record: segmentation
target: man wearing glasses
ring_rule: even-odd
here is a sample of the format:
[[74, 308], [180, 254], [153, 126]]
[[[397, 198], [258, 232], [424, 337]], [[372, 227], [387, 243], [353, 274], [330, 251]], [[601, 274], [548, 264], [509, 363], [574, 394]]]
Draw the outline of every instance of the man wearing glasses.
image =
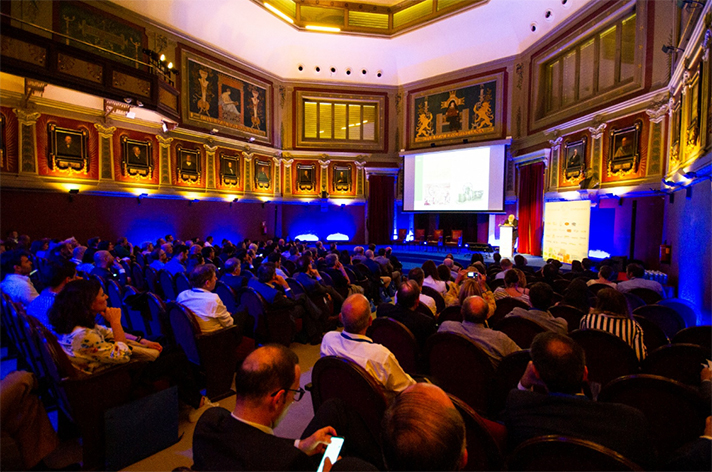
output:
[[273, 430], [285, 415], [293, 401], [299, 401], [305, 392], [299, 385], [301, 372], [296, 354], [281, 345], [266, 345], [252, 352], [237, 370], [236, 381], [236, 405], [232, 413], [222, 408], [211, 408], [203, 414], [196, 426], [193, 439], [193, 470], [316, 470], [316, 465], [310, 456], [321, 454], [336, 432], [332, 427], [324, 427], [303, 440], [293, 440], [274, 436]]

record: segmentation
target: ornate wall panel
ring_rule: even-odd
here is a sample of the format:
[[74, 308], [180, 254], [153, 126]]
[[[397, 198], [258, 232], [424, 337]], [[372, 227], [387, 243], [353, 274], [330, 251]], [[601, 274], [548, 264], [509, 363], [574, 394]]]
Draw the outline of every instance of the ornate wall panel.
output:
[[206, 160], [204, 154], [205, 149], [201, 143], [175, 139], [170, 147], [170, 160], [172, 169], [174, 169], [173, 176], [173, 185], [179, 187], [188, 189], [203, 190], [206, 188]]
[[119, 129], [114, 133], [113, 142], [114, 164], [113, 168], [116, 181], [145, 185], [158, 185], [162, 170], [159, 165], [160, 155], [160, 145], [154, 134], [124, 129]]
[[93, 123], [46, 115], [42, 115], [35, 124], [38, 171], [39, 175], [76, 179], [99, 180], [99, 134]]
[[16, 173], [19, 172], [19, 162], [18, 143], [19, 133], [17, 117], [11, 108], [7, 107], [0, 107], [0, 172]]

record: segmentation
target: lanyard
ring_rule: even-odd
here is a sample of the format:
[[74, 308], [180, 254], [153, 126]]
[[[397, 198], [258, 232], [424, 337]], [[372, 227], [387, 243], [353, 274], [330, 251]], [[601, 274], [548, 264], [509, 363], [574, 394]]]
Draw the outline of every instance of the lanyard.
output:
[[356, 342], [362, 342], [370, 344], [373, 344], [373, 342], [369, 340], [365, 339], [355, 338], [351, 338], [348, 336], [343, 332], [341, 332], [341, 336], [346, 339]]

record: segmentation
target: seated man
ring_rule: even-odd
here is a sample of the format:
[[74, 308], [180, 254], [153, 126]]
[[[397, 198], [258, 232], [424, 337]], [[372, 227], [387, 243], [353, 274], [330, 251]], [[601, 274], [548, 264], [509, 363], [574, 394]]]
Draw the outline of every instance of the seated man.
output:
[[276, 275], [275, 268], [272, 263], [267, 262], [260, 265], [257, 272], [257, 278], [249, 279], [248, 286], [253, 289], [262, 296], [270, 307], [276, 309], [291, 309], [292, 319], [302, 318], [303, 322], [304, 335], [313, 343], [317, 345], [320, 341], [320, 336], [322, 332], [323, 316], [320, 310], [309, 300], [303, 295], [295, 296], [284, 278]]
[[[537, 334], [531, 346], [531, 361], [521, 379], [518, 389], [512, 390], [507, 399], [505, 413], [508, 441], [512, 448], [531, 438], [546, 435], [559, 435], [589, 440], [614, 450], [643, 467], [654, 463], [654, 453], [646, 419], [640, 411], [627, 405], [612, 403], [600, 403], [589, 400], [583, 393], [583, 384], [587, 379], [584, 350], [568, 336], [550, 332]], [[543, 387], [547, 393], [538, 393], [529, 390], [535, 386]]]
[[546, 329], [552, 331], [565, 335], [568, 333], [568, 324], [566, 320], [562, 318], [556, 318], [549, 312], [549, 308], [553, 305], [553, 290], [547, 283], [539, 282], [531, 286], [529, 293], [529, 297], [531, 304], [531, 308], [527, 309], [519, 307], [514, 308], [513, 311], [506, 315], [505, 318], [510, 317], [522, 317], [534, 321]]
[[534, 273], [533, 269], [527, 265], [527, 259], [523, 256], [520, 254], [518, 254], [514, 256], [514, 267], [526, 273]]
[[225, 262], [224, 267], [224, 273], [220, 280], [233, 289], [236, 294], [239, 289], [247, 286], [249, 278], [241, 275], [241, 264], [239, 259], [232, 257]]
[[397, 294], [397, 304], [394, 306], [387, 304], [382, 304], [381, 307], [392, 306], [392, 308], [383, 314], [379, 306], [378, 316], [386, 316], [394, 319], [404, 324], [412, 333], [415, 337], [420, 348], [423, 348], [428, 337], [436, 332], [437, 327], [434, 318], [418, 311], [416, 311], [419, 304], [420, 287], [414, 280], [410, 280], [403, 283], [399, 288]]
[[446, 393], [434, 384], [419, 383], [408, 388], [395, 398], [384, 415], [382, 436], [382, 451], [387, 470], [396, 471], [431, 470], [452, 471], [464, 469], [468, 459], [464, 421]]
[[212, 293], [217, 282], [216, 267], [211, 264], [203, 264], [195, 267], [189, 276], [192, 289], [181, 292], [177, 297], [176, 302], [183, 305], [191, 310], [197, 317], [201, 332], [205, 333], [217, 331], [225, 327], [233, 326], [234, 322], [233, 318], [217, 294]]
[[97, 275], [106, 281], [113, 280], [122, 286], [126, 285], [127, 281], [126, 271], [110, 252], [106, 250], [99, 250], [94, 255], [94, 268], [90, 273], [90, 275]]
[[65, 261], [63, 262], [53, 262], [48, 264], [43, 275], [48, 287], [44, 289], [40, 295], [31, 302], [27, 308], [27, 314], [36, 318], [47, 328], [51, 331], [54, 331], [50, 323], [47, 315], [50, 308], [54, 302], [55, 297], [64, 287], [70, 281], [77, 279], [77, 273], [75, 264], [73, 262]]
[[275, 265], [275, 270], [276, 274], [286, 279], [290, 276], [283, 270], [281, 265], [282, 257], [278, 252], [271, 252], [267, 258], [267, 261]]
[[[339, 312], [343, 303], [344, 299], [334, 288], [325, 284], [322, 279], [319, 273], [312, 265], [312, 259], [308, 252], [299, 258], [296, 263], [296, 272], [293, 277], [302, 285], [309, 296], [328, 296], [333, 302], [335, 313]], [[327, 316], [332, 315], [329, 312]]]
[[461, 334], [471, 339], [488, 354], [494, 368], [497, 368], [502, 358], [509, 354], [520, 350], [521, 348], [503, 332], [490, 329], [486, 323], [489, 311], [489, 305], [486, 300], [478, 296], [471, 296], [464, 299], [461, 309], [463, 317], [463, 322], [451, 321], [446, 321], [441, 324], [438, 330], [439, 333], [446, 332]]
[[30, 258], [30, 253], [24, 250], [16, 250], [2, 253], [2, 271], [4, 278], [0, 286], [3, 292], [9, 296], [12, 301], [26, 307], [39, 295], [32, 282], [29, 276], [33, 268], [33, 264]]
[[626, 268], [626, 274], [629, 280], [618, 283], [617, 290], [624, 293], [636, 288], [644, 288], [652, 290], [659, 294], [661, 297], [665, 297], [662, 285], [658, 281], [644, 279], [645, 271], [641, 265], [634, 263], [630, 263]]
[[331, 331], [325, 334], [321, 344], [321, 356], [335, 356], [348, 359], [359, 365], [372, 375], [383, 385], [387, 395], [391, 400], [397, 393], [416, 383], [402, 368], [392, 353], [382, 345], [375, 343], [369, 338], [365, 334], [372, 321], [369, 301], [363, 295], [355, 294], [345, 300], [341, 310], [340, 319], [344, 326], [343, 332]]
[[363, 287], [350, 283], [350, 280], [343, 265], [339, 260], [336, 254], [331, 253], [326, 255], [325, 260], [325, 270], [331, 277], [337, 289], [344, 288], [348, 291], [348, 295], [351, 295], [355, 293], [364, 293]]
[[420, 302], [428, 308], [429, 308], [433, 315], [434, 316], [437, 312], [437, 306], [434, 299], [431, 297], [422, 293], [422, 289], [425, 276], [423, 269], [419, 267], [415, 267], [409, 271], [408, 276], [408, 280], [412, 280], [416, 282], [419, 286], [421, 290], [419, 297]]
[[355, 264], [358, 262], [364, 263], [362, 262], [366, 260], [366, 256], [364, 254], [364, 248], [361, 246], [356, 246], [354, 249], [354, 254], [352, 257], [352, 263]]
[[252, 352], [237, 370], [235, 382], [236, 404], [232, 412], [222, 408], [211, 408], [204, 413], [196, 425], [193, 437], [193, 470], [201, 471], [250, 470], [316, 470], [318, 463], [309, 457], [323, 452], [331, 437], [338, 433], [331, 427], [324, 427], [305, 439], [297, 440], [276, 437], [273, 430], [285, 415], [292, 402], [300, 400], [304, 392], [300, 385], [300, 369], [297, 356], [285, 347], [277, 345], [267, 345]]
[[509, 258], [505, 258], [501, 260], [500, 265], [502, 270], [496, 274], [495, 279], [504, 279], [505, 275], [508, 270], [512, 269], [513, 265]]
[[[188, 258], [188, 254], [189, 250], [188, 246], [183, 245], [179, 245], [173, 248], [172, 245], [173, 257], [164, 265], [163, 269], [169, 273], [174, 276], [179, 273], [186, 273], [186, 265]], [[165, 252], [168, 254], [168, 251]]]
[[587, 281], [587, 285], [590, 286], [594, 284], [603, 284], [612, 287], [614, 290], [617, 286], [616, 282], [611, 282], [610, 279], [613, 274], [613, 268], [607, 265], [602, 265], [599, 269], [597, 278], [592, 279]]
[[114, 248], [114, 252], [117, 258], [121, 258], [130, 257], [133, 253], [133, 245], [128, 241], [126, 237], [122, 237], [118, 239], [118, 240]]
[[378, 263], [381, 267], [382, 274], [389, 276], [393, 281], [395, 287], [399, 287], [401, 283], [401, 273], [394, 268], [389, 259], [386, 255], [386, 248], [382, 248], [378, 250], [378, 257], [375, 257], [374, 261]]
[[383, 283], [384, 287], [388, 288], [392, 280], [392, 278], [388, 275], [384, 275], [385, 273], [380, 264], [377, 263], [374, 259], [374, 252], [370, 249], [365, 252], [365, 260], [362, 260], [362, 263], [368, 267], [371, 272], [375, 277], [379, 277]]
[[159, 247], [157, 247], [151, 252], [150, 257], [151, 262], [150, 262], [149, 266], [157, 272], [162, 269], [163, 269], [165, 265], [168, 260], [167, 255], [165, 251]]

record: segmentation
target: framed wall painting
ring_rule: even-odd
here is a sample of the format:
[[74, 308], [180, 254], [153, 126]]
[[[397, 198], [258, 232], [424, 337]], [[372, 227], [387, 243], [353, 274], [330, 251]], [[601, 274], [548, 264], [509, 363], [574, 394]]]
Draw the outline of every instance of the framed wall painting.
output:
[[259, 159], [254, 159], [255, 171], [255, 189], [265, 191], [269, 190], [271, 187], [271, 183], [272, 179], [271, 175], [272, 171], [271, 162], [267, 161], [263, 161]]
[[88, 161], [87, 138], [88, 134], [86, 130], [71, 129], [59, 127], [52, 123], [48, 125], [49, 147], [49, 167], [56, 170], [63, 171], [71, 174], [76, 173], [87, 174], [88, 170]]
[[316, 187], [316, 166], [313, 164], [296, 164], [297, 177], [296, 182], [296, 187], [298, 191], [313, 191]]
[[179, 180], [186, 183], [195, 183], [199, 181], [201, 176], [201, 171], [200, 160], [201, 154], [199, 150], [184, 148], [180, 145], [176, 147], [177, 172]]
[[141, 141], [131, 139], [126, 136], [121, 136], [122, 164], [122, 172], [124, 176], [128, 176], [136, 178], [140, 180], [144, 179], [151, 180], [153, 176], [152, 142], [148, 141]]
[[184, 123], [190, 125], [206, 129], [221, 128], [226, 132], [237, 131], [260, 142], [271, 143], [272, 115], [272, 85], [268, 82], [192, 52], [182, 46], [181, 51], [182, 107]]
[[610, 133], [610, 141], [608, 167], [608, 176], [614, 175], [623, 176], [637, 173], [640, 162], [640, 152], [639, 148], [640, 134], [643, 124], [637, 121], [634, 125], [619, 129], [612, 129]]
[[350, 165], [334, 165], [332, 171], [333, 171], [332, 182], [332, 191], [337, 192], [352, 193], [352, 169]]
[[587, 140], [584, 136], [582, 139], [571, 142], [565, 142], [564, 147], [564, 159], [562, 160], [563, 172], [561, 186], [577, 184], [584, 174], [586, 169], [586, 148]]
[[409, 148], [425, 147], [435, 143], [461, 143], [471, 140], [483, 140], [503, 137], [504, 112], [503, 107], [503, 93], [505, 85], [505, 71], [502, 72], [414, 92], [409, 95]]
[[234, 187], [239, 185], [240, 179], [239, 159], [238, 156], [232, 155], [225, 153], [220, 153], [219, 157], [220, 167], [220, 180], [223, 186]]

